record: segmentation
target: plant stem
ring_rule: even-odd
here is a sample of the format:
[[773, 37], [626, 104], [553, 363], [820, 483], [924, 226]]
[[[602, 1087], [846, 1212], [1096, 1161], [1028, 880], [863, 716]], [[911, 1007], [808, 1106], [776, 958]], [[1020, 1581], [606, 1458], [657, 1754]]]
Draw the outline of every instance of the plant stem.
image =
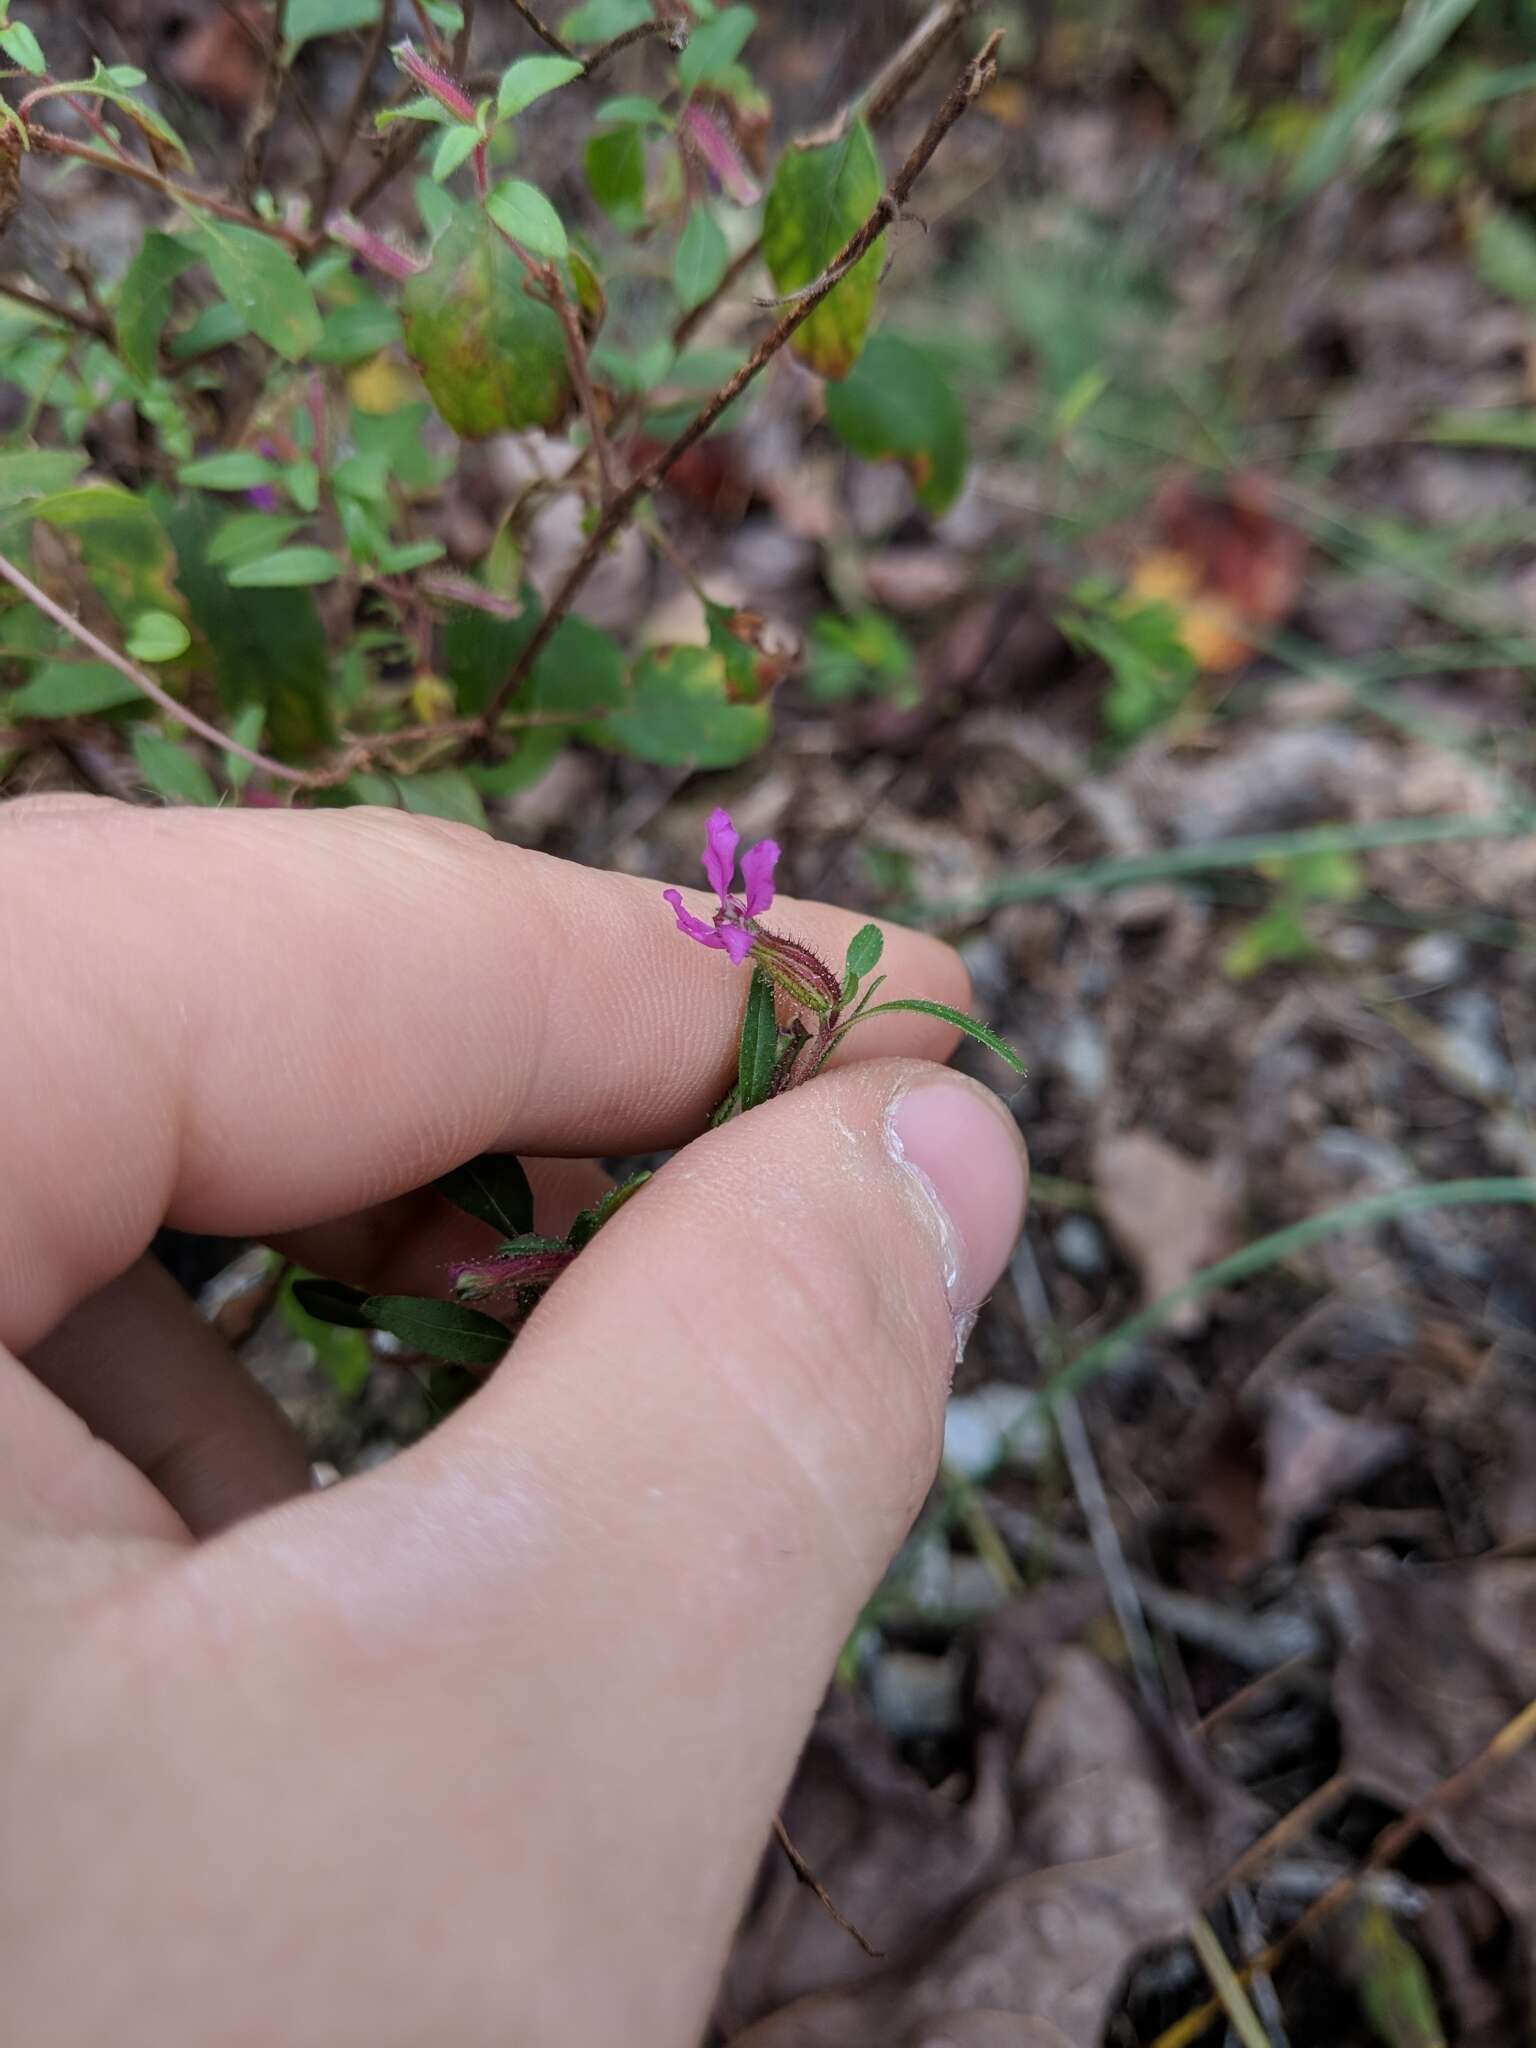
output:
[[351, 149], [390, 25], [390, 8], [384, 0], [365, 47], [351, 97], [336, 133], [324, 147], [320, 172], [315, 186], [311, 217], [319, 223], [327, 218], [340, 171]]
[[170, 696], [161, 685], [57, 603], [4, 556], [0, 554], [0, 577], [70, 636], [133, 683], [150, 700], [202, 738], [280, 780], [297, 785], [306, 785], [310, 777], [229, 737]]
[[283, 60], [288, 0], [274, 0], [262, 95], [247, 134], [239, 187], [240, 196], [248, 205], [262, 181], [267, 144], [275, 121], [287, 69]]
[[300, 256], [312, 254], [316, 239], [276, 222], [268, 220], [231, 201], [187, 187], [151, 168], [132, 160], [116, 158], [39, 125], [28, 124], [30, 144], [45, 153], [73, 157], [102, 172], [125, 177], [152, 190], [190, 211], [208, 213], [279, 240]]
[[0, 279], [0, 294], [49, 318], [68, 325], [83, 333], [111, 344], [111, 329], [101, 317], [71, 308], [44, 295]]
[[874, 209], [822, 275], [762, 339], [746, 363], [713, 394], [666, 449], [636, 473], [608, 503], [524, 651], [492, 697], [484, 713], [484, 731], [489, 740], [500, 713], [536, 661], [616, 533], [627, 523], [638, 503], [703, 436], [897, 218], [914, 185], [946, 135], [995, 77], [1000, 31], [966, 67]]

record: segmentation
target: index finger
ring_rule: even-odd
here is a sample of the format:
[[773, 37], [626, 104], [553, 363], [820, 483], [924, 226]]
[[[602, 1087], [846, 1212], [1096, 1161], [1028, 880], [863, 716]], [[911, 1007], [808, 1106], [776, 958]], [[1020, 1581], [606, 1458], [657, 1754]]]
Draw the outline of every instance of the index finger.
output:
[[[724, 956], [681, 939], [654, 883], [580, 868], [455, 827], [385, 811], [250, 812], [146, 811], [111, 803], [57, 807], [21, 801], [0, 815], [0, 1022], [0, 1341], [21, 1349], [45, 1333], [71, 1304], [127, 1267], [163, 1220], [213, 1233], [263, 1235], [324, 1221], [420, 1185], [483, 1148], [556, 1155], [645, 1150], [685, 1140], [727, 1085], [745, 987]], [[895, 992], [963, 1004], [964, 969], [939, 942], [890, 927], [885, 962]], [[770, 921], [837, 963], [861, 918], [824, 906], [781, 901]], [[870, 1023], [858, 1052], [945, 1055], [949, 1028], [914, 1016]]]

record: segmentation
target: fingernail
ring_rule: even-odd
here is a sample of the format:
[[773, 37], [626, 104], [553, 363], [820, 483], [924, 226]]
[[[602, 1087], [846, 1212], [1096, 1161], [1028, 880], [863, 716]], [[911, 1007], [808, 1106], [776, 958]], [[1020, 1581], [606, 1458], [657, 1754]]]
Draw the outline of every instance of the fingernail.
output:
[[946, 1242], [945, 1284], [956, 1318], [970, 1318], [1002, 1275], [1021, 1228], [1028, 1170], [1021, 1139], [1005, 1106], [976, 1085], [947, 1074], [942, 1080], [918, 1083], [901, 1094], [891, 1108], [886, 1127], [891, 1149], [901, 1163], [919, 1178], [940, 1216]]

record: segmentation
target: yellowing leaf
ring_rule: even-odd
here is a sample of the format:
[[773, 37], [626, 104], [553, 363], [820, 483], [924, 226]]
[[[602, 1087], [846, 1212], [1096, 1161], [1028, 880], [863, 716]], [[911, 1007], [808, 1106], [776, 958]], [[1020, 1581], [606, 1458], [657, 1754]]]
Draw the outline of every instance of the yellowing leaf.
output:
[[[835, 142], [806, 146], [791, 145], [779, 160], [763, 217], [763, 251], [777, 291], [787, 296], [819, 278], [871, 213], [882, 195], [883, 179], [868, 127], [860, 120]], [[815, 372], [834, 381], [847, 375], [860, 354], [869, 327], [882, 260], [882, 236], [796, 331], [789, 346]]]
[[571, 395], [562, 328], [553, 310], [527, 293], [523, 265], [480, 212], [466, 209], [437, 242], [431, 264], [403, 287], [401, 301], [406, 345], [440, 414], [454, 431], [471, 440], [536, 426], [554, 426], [566, 415]]

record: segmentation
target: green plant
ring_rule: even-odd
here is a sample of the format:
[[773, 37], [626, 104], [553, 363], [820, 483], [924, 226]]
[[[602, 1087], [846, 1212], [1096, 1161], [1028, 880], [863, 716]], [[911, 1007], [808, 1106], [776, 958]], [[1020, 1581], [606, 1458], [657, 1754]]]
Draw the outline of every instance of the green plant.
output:
[[[0, 40], [15, 98], [0, 114], [0, 207], [17, 205], [52, 163], [122, 178], [147, 192], [143, 239], [122, 279], [66, 303], [14, 282], [0, 286], [0, 353], [25, 402], [23, 425], [0, 449], [0, 666], [0, 769], [21, 759], [60, 721], [97, 720], [140, 782], [168, 801], [382, 801], [483, 823], [483, 800], [532, 782], [572, 740], [679, 767], [726, 768], [764, 745], [781, 664], [759, 659], [749, 615], [710, 605], [708, 644], [629, 651], [571, 614], [586, 579], [624, 527], [658, 536], [648, 497], [786, 346], [827, 383], [829, 423], [856, 454], [904, 463], [930, 515], [952, 501], [966, 467], [964, 421], [940, 366], [875, 320], [884, 240], [935, 148], [994, 76], [996, 36], [961, 70], [915, 148], [893, 173], [881, 166], [877, 133], [964, 22], [967, 0], [945, 6], [828, 134], [784, 150], [763, 193], [747, 158], [769, 109], [747, 66], [753, 9], [695, 0], [665, 19], [634, 0], [584, 0], [555, 32], [519, 8], [545, 45], [484, 82], [468, 74], [469, 21], [460, 6], [423, 0], [423, 44], [393, 50], [400, 86], [365, 124], [387, 23], [384, 0], [288, 0], [274, 9], [266, 79], [237, 193], [209, 191], [136, 70], [96, 62], [89, 76], [66, 80], [0, 0]], [[464, 442], [535, 429], [570, 435], [568, 466], [515, 495], [483, 560], [451, 564], [435, 512], [454, 482]], [[261, 167], [296, 53], [319, 37], [364, 36], [352, 107], [298, 191], [270, 188]], [[592, 215], [577, 222], [517, 170], [519, 120], [554, 94], [570, 100]], [[760, 256], [780, 296], [745, 354], [688, 347], [698, 325]], [[524, 576], [523, 542], [532, 517], [563, 494], [582, 503], [586, 542], [546, 604]], [[603, 97], [597, 83], [613, 56], [642, 45], [655, 90]], [[370, 226], [369, 211], [410, 172], [415, 230]], [[354, 142], [368, 124], [381, 142], [373, 169], [351, 183]], [[62, 102], [91, 133], [84, 141], [49, 118]], [[111, 445], [110, 475], [86, 451]]]
[[1127, 743], [1166, 721], [1182, 706], [1195, 680], [1199, 665], [1181, 633], [1180, 617], [1170, 604], [1160, 601], [1147, 602], [1120, 592], [1098, 579], [1089, 579], [1073, 589], [1071, 605], [1056, 616], [1059, 628], [1074, 645], [1099, 657], [1111, 679], [1102, 704], [1105, 727], [1112, 738]]

